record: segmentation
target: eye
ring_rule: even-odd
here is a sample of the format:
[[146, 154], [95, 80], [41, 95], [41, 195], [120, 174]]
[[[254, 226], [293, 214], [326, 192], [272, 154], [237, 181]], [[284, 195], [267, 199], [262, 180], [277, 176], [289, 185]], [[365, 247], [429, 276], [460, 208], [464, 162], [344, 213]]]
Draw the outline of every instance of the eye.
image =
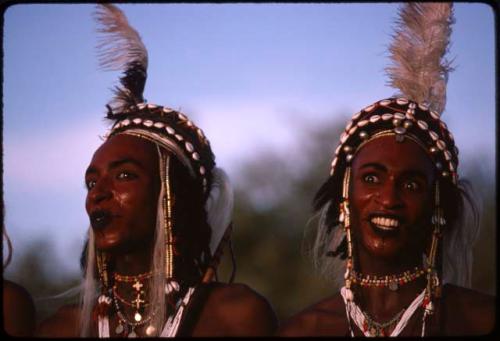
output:
[[95, 180], [90, 180], [86, 181], [86, 188], [89, 190], [93, 188], [95, 186], [96, 182]]
[[127, 180], [131, 179], [136, 178], [136, 175], [130, 172], [126, 171], [122, 171], [118, 173], [117, 177], [118, 179]]
[[369, 183], [377, 183], [379, 182], [379, 178], [376, 175], [372, 174], [368, 174], [363, 177], [364, 182]]
[[408, 181], [404, 183], [404, 189], [412, 191], [417, 191], [420, 187], [418, 183], [414, 181]]

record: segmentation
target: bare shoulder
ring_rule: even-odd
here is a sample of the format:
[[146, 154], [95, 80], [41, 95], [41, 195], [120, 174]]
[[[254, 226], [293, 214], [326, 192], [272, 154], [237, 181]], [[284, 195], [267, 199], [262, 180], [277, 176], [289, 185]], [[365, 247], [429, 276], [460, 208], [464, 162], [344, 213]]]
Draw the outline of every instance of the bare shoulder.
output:
[[80, 308], [75, 304], [63, 306], [53, 315], [41, 322], [37, 328], [36, 335], [42, 337], [79, 337], [79, 326]]
[[493, 330], [495, 323], [495, 315], [496, 311], [495, 297], [473, 290], [449, 284], [446, 284], [443, 288], [443, 296], [445, 306], [444, 311], [446, 324], [447, 334], [456, 335], [482, 335], [489, 334]]
[[305, 309], [284, 322], [278, 331], [277, 335], [282, 336], [346, 336], [348, 329], [345, 313], [345, 307], [340, 293], [339, 293], [322, 300]]
[[13, 282], [4, 279], [3, 284], [3, 306], [4, 326], [7, 333], [14, 336], [29, 336], [33, 335], [35, 327], [35, 308], [33, 300], [31, 296], [25, 288]]
[[193, 332], [193, 336], [255, 336], [272, 335], [277, 327], [277, 318], [273, 308], [266, 298], [244, 284], [235, 284], [211, 283], [209, 295], [202, 310], [200, 318]]

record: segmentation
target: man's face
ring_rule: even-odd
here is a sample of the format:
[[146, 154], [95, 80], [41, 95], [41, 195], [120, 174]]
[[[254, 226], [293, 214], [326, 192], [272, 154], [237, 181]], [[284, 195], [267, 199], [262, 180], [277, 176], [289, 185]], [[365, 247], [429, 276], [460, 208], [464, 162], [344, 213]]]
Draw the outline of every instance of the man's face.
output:
[[112, 251], [119, 250], [128, 251], [138, 247], [149, 246], [153, 239], [155, 228], [160, 183], [158, 167], [158, 157], [154, 144], [137, 137], [120, 134], [112, 137], [99, 147], [93, 157], [85, 175], [85, 182], [88, 189], [86, 200], [86, 210], [89, 216], [95, 237], [96, 248], [103, 251]]
[[367, 143], [357, 153], [353, 161], [350, 193], [351, 217], [353, 236], [357, 242], [357, 246], [362, 248], [370, 255], [388, 260], [398, 256], [405, 257], [415, 257], [420, 256], [431, 233], [430, 226], [430, 218], [434, 202], [433, 198], [434, 166], [428, 156], [422, 148], [410, 139], [405, 138], [403, 142], [397, 142], [394, 136], [383, 136]]

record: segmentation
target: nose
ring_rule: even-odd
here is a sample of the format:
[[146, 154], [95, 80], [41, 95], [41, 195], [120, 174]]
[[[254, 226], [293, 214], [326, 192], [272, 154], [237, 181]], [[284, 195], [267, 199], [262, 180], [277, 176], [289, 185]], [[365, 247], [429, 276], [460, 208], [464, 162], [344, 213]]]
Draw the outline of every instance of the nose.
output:
[[381, 187], [377, 197], [377, 201], [386, 209], [395, 209], [399, 208], [403, 206], [403, 202], [401, 199], [398, 187], [396, 182], [391, 180], [384, 183], [385, 184]]

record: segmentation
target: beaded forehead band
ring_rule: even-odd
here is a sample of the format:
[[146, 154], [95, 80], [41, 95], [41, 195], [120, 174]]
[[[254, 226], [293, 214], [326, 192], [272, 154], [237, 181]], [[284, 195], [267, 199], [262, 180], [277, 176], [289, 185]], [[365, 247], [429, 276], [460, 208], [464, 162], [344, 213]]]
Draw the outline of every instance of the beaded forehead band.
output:
[[398, 142], [408, 138], [420, 145], [430, 156], [439, 172], [440, 177], [450, 179], [455, 185], [457, 181], [458, 151], [452, 135], [438, 113], [431, 110], [426, 106], [409, 100], [405, 98], [391, 98], [379, 101], [365, 108], [354, 115], [347, 125], [340, 137], [340, 142], [336, 149], [331, 168], [330, 175], [342, 173], [347, 165], [351, 162], [355, 154], [363, 145], [384, 133], [393, 134]]
[[[186, 115], [172, 109], [153, 104], [139, 103], [140, 104], [130, 106], [126, 111], [116, 115], [123, 118], [117, 120], [109, 132], [108, 137], [119, 134], [128, 134], [138, 136], [159, 144], [177, 156], [182, 163], [187, 167], [193, 177], [201, 179], [204, 193], [207, 193], [208, 185], [208, 181], [207, 177], [210, 171], [214, 166], [214, 158], [210, 148], [210, 143], [201, 129], [196, 126]], [[114, 116], [111, 112], [108, 116]]]

